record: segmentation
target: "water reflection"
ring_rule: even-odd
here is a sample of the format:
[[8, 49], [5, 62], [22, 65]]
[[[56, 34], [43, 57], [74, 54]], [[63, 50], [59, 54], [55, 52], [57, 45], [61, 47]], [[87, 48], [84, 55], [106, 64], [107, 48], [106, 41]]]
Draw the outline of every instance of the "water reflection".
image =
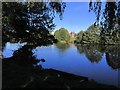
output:
[[[80, 54], [85, 54], [85, 55], [87, 59], [88, 60], [92, 63], [97, 62], [95, 63], [99, 63], [101, 61], [104, 54], [105, 53], [107, 64], [113, 69], [120, 69], [120, 46], [116, 45], [105, 46], [95, 45], [82, 45], [78, 44], [80, 45], [76, 45], [77, 50], [79, 53]], [[23, 47], [23, 45], [25, 45], [26, 44], [14, 43], [16, 44], [7, 43], [2, 53], [4, 57], [10, 57], [14, 56], [15, 57], [17, 55], [19, 55], [19, 57], [29, 58], [24, 56], [31, 56], [33, 55], [32, 50], [34, 48], [30, 48], [30, 46], [27, 46]], [[65, 43], [60, 43], [60, 42], [56, 44], [55, 43], [55, 47], [58, 49], [59, 49], [60, 52], [64, 52], [70, 48], [70, 45]], [[22, 50], [21, 46], [22, 47], [24, 48]]]
[[97, 63], [101, 60], [104, 53], [100, 51], [102, 50], [98, 47], [100, 46], [94, 45], [77, 45], [77, 49], [80, 54], [84, 53], [90, 62], [92, 63], [96, 62]]
[[91, 63], [95, 63], [93, 62], [99, 63], [102, 59], [103, 54], [105, 53], [106, 57], [106, 60], [109, 66], [113, 69], [119, 69], [120, 67], [120, 47], [116, 45], [108, 46], [93, 45], [76, 45], [77, 47], [78, 52], [81, 54], [83, 54], [84, 52], [85, 55]]
[[107, 46], [106, 49], [106, 58], [108, 65], [112, 67], [112, 69], [120, 69], [120, 47], [118, 46]]
[[[12, 59], [13, 60], [7, 60], [3, 60], [3, 69], [5, 73], [3, 74], [6, 75], [9, 73], [11, 73], [11, 78], [13, 73], [15, 72], [18, 73], [24, 73], [29, 70], [29, 74], [32, 74], [30, 68], [35, 69], [33, 68], [33, 64], [35, 65], [39, 65], [35, 63], [36, 62], [36, 58], [39, 59], [44, 62], [41, 62], [38, 64], [43, 66], [39, 66], [39, 68], [51, 68], [71, 73], [88, 77], [93, 79], [98, 82], [105, 84], [116, 85], [117, 87], [118, 75], [117, 69], [119, 69], [120, 67], [120, 47], [118, 46], [106, 46], [88, 45], [76, 45], [76, 47], [71, 46], [66, 44], [56, 43], [58, 44], [46, 47], [42, 47], [36, 48], [36, 49], [33, 57], [33, 47], [29, 46], [23, 46], [22, 48], [16, 49], [18, 51], [16, 51], [10, 55]], [[8, 53], [5, 53], [9, 51], [8, 48], [8, 46], [6, 46], [3, 52], [3, 56], [7, 57]], [[7, 80], [8, 79], [11, 79], [9, 78], [4, 78], [3, 76], [3, 79], [6, 79], [6, 81], [7, 83]], [[21, 66], [23, 67], [16, 68], [16, 66]], [[61, 57], [61, 51], [64, 52]], [[9, 47], [12, 48], [14, 47], [14, 45], [13, 45]], [[13, 70], [12, 74], [10, 71], [12, 71]], [[19, 78], [22, 79], [22, 77]], [[40, 59], [43, 58], [45, 59]], [[6, 61], [9, 63], [5, 63], [7, 62]], [[95, 62], [97, 63], [92, 63]], [[12, 68], [7, 68], [10, 67]], [[17, 46], [16, 48], [18, 48]], [[67, 49], [67, 53], [66, 51]], [[6, 71], [7, 69], [7, 73]], [[27, 78], [26, 76], [25, 78]], [[112, 68], [114, 69], [111, 69]], [[20, 69], [20, 72], [19, 71]], [[17, 77], [16, 78], [17, 80]]]
[[[45, 58], [46, 62], [44, 63], [38, 63], [41, 65], [45, 68], [50, 68], [66, 72], [72, 73], [76, 75], [85, 76], [90, 78], [88, 79], [92, 79], [100, 83], [111, 85], [118, 85], [118, 74], [117, 69], [113, 70], [107, 63], [106, 60], [105, 47], [99, 46], [92, 46], [94, 45], [87, 46], [83, 45], [85, 46], [80, 45], [82, 46], [76, 47], [70, 46], [68, 50], [67, 48], [67, 51], [61, 53], [56, 46], [52, 45], [54, 46], [44, 47], [38, 48], [35, 55], [38, 57], [36, 58], [41, 58], [39, 57]], [[79, 50], [76, 48], [79, 48], [83, 50], [84, 51], [79, 51], [83, 53], [81, 54], [77, 52]], [[89, 54], [90, 58], [91, 58], [93, 59], [90, 60], [89, 61], [89, 57], [85, 54]], [[91, 63], [91, 60], [93, 60], [95, 63]], [[101, 58], [97, 58], [98, 55]], [[96, 58], [94, 60], [92, 57]], [[96, 63], [97, 61], [99, 63]], [[94, 56], [91, 55], [93, 54]], [[93, 50], [95, 51], [92, 51]]]
[[61, 52], [65, 52], [70, 46], [68, 43], [60, 42], [56, 43], [55, 45]]

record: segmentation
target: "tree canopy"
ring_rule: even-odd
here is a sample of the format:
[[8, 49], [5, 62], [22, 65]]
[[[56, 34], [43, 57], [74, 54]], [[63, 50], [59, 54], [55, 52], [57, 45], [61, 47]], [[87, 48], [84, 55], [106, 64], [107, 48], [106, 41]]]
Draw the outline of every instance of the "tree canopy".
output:
[[106, 7], [102, 8], [102, 4], [101, 0], [98, 1], [99, 0], [96, 0], [96, 2], [93, 3], [93, 0], [90, 0], [89, 7], [89, 11], [94, 11], [96, 15], [96, 22], [94, 22], [98, 24], [100, 21], [100, 23], [103, 27], [103, 31], [106, 32], [111, 33], [112, 30], [115, 30], [113, 29], [117, 26], [115, 25], [120, 26], [120, 1], [118, 0], [119, 1], [115, 0], [108, 0], [105, 2], [105, 6]]
[[84, 31], [80, 31], [77, 36], [76, 42], [78, 43], [85, 44], [91, 44], [89, 43], [94, 44], [119, 44], [120, 42], [120, 33], [118, 28], [113, 31], [111, 35], [108, 33], [103, 33], [105, 34], [101, 33], [103, 30], [101, 25], [96, 25], [96, 27], [93, 23], [91, 26], [89, 26], [87, 30], [83, 32]]
[[95, 26], [92, 24], [92, 25], [88, 27], [88, 28], [85, 32], [81, 31], [79, 32], [77, 36], [77, 41], [76, 39], [77, 43], [99, 43], [100, 37], [100, 35], [101, 29], [99, 25]]
[[3, 43], [9, 41], [9, 42], [13, 41], [20, 42], [35, 43], [33, 44], [39, 43], [39, 45], [44, 44], [46, 44], [50, 42], [54, 37], [51, 35], [50, 35], [49, 31], [54, 29], [55, 25], [53, 22], [53, 18], [54, 19], [56, 14], [58, 14], [62, 20], [62, 15], [66, 6], [66, 4], [62, 2], [2, 2], [2, 25], [3, 33], [2, 31], [3, 39]]
[[60, 29], [55, 31], [54, 35], [57, 40], [60, 41], [64, 41], [69, 42], [70, 40], [70, 36], [68, 30], [64, 28], [60, 28]]
[[82, 31], [80, 31], [77, 35], [76, 42], [81, 42], [82, 38], [84, 32]]

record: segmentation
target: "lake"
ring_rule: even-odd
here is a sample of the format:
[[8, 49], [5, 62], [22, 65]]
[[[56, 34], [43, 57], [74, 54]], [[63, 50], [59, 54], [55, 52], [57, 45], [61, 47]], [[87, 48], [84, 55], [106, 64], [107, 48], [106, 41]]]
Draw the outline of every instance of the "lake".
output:
[[[53, 44], [55, 45], [37, 47], [32, 51], [34, 56], [38, 59], [44, 58], [45, 60], [45, 62], [39, 62], [38, 65], [42, 65], [43, 68], [47, 68], [48, 69], [50, 68], [66, 72], [81, 76], [83, 76], [87, 77], [91, 80], [93, 80], [100, 83], [110, 85], [114, 85], [118, 87], [119, 86], [118, 83], [118, 75], [120, 67], [120, 46], [113, 46], [115, 45], [109, 46], [103, 46], [105, 47], [98, 45], [81, 45], [67, 44], [63, 44], [59, 43], [57, 44]], [[2, 53], [4, 57], [11, 57], [14, 51], [23, 46], [25, 44], [16, 43], [18, 44], [7, 43]]]

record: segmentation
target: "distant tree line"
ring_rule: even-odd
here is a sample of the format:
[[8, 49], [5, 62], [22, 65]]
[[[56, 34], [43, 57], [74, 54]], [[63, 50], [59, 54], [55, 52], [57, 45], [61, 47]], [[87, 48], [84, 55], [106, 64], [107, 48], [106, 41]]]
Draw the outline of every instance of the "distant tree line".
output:
[[80, 31], [77, 35], [76, 42], [82, 44], [119, 44], [120, 42], [120, 29], [119, 31], [120, 28], [118, 27], [115, 28], [115, 30], [113, 30], [112, 34], [106, 33], [108, 32], [104, 33], [102, 31], [102, 26], [98, 25], [93, 25], [95, 24], [91, 25], [86, 31]]

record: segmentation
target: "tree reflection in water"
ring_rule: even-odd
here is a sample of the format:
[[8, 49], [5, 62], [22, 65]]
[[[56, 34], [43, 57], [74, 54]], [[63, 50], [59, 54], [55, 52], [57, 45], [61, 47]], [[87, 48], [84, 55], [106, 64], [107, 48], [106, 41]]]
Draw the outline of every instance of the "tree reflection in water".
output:
[[102, 49], [98, 47], [100, 46], [94, 45], [77, 45], [78, 52], [81, 54], [84, 53], [88, 59], [88, 61], [89, 59], [91, 63], [97, 62], [95, 63], [97, 63], [102, 59], [103, 53], [101, 50]]
[[116, 45], [117, 46], [107, 46], [106, 49], [106, 58], [108, 65], [112, 67], [114, 69], [120, 69], [120, 47]]
[[119, 69], [120, 67], [120, 47], [116, 45], [109, 45], [105, 46], [97, 45], [76, 45], [77, 47], [77, 49], [80, 54], [84, 53], [88, 59], [91, 63], [95, 63], [93, 62], [99, 63], [100, 60], [102, 60], [102, 57], [105, 52], [107, 64], [111, 67], [113, 68], [111, 69]]
[[63, 42], [59, 42], [54, 45], [62, 52], [64, 52], [71, 46], [67, 43]]

